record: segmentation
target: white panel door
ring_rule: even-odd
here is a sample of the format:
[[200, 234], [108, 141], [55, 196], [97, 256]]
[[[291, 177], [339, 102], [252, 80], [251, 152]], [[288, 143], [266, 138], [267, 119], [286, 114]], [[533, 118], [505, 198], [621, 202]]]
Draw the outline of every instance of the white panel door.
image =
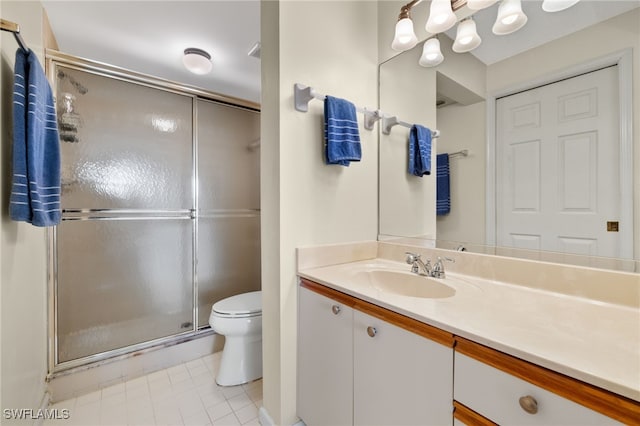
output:
[[[453, 349], [356, 310], [354, 310], [354, 368], [354, 426], [395, 425], [451, 425], [453, 421], [452, 414], [453, 388]], [[371, 337], [368, 331], [369, 326], [375, 328], [375, 334]]]
[[309, 426], [319, 426], [332, 425], [336, 426], [351, 425], [353, 421], [353, 381], [352, 366], [353, 358], [352, 329], [353, 309], [305, 288], [299, 287], [298, 361], [297, 415]]
[[618, 222], [620, 218], [619, 178], [618, 81], [617, 65], [586, 74], [502, 98], [497, 101], [496, 127], [497, 189], [496, 202], [497, 212], [496, 241], [499, 246], [552, 251], [597, 256], [620, 257], [619, 233], [607, 231], [607, 222]]

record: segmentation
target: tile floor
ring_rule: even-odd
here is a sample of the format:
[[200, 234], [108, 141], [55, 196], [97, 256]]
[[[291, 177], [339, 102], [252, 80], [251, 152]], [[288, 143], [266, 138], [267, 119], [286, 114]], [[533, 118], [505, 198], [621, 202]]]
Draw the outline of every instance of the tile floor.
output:
[[262, 380], [239, 386], [227, 387], [217, 386], [214, 379], [220, 360], [221, 351], [213, 354], [132, 380], [124, 382], [72, 399], [52, 404], [49, 409], [69, 409], [69, 419], [46, 420], [43, 426], [78, 426], [101, 425], [119, 426], [176, 425], [196, 426], [203, 425], [258, 425], [258, 410], [262, 403]]

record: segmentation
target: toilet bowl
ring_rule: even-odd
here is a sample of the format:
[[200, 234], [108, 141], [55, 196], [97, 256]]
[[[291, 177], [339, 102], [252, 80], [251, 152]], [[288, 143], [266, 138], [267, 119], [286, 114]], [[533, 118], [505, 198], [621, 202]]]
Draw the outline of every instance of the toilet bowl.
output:
[[213, 305], [209, 321], [210, 326], [216, 333], [226, 336], [219, 370], [216, 379], [216, 383], [221, 386], [231, 386], [246, 383], [262, 377], [262, 318], [261, 291], [255, 291], [234, 296], [221, 300]]

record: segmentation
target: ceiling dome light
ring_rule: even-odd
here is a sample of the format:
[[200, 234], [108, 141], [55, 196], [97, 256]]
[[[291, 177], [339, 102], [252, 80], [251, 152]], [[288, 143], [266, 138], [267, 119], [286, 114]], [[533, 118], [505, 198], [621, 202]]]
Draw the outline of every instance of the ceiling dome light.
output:
[[412, 48], [417, 44], [418, 40], [416, 35], [414, 31], [413, 22], [408, 16], [399, 20], [398, 21], [395, 28], [395, 34], [394, 39], [391, 46], [393, 50], [398, 51], [404, 51], [408, 50]]
[[211, 61], [211, 55], [205, 51], [201, 49], [195, 48], [188, 48], [184, 50], [183, 63], [186, 68], [191, 72], [195, 74], [202, 75], [209, 73], [212, 69], [213, 65]]
[[580, 0], [544, 0], [542, 5], [542, 9], [547, 12], [556, 12], [564, 10], [576, 4]]
[[425, 27], [426, 31], [432, 34], [435, 34], [446, 31], [452, 27], [457, 21], [455, 14], [453, 12], [451, 2], [450, 0], [432, 0], [430, 8], [430, 13]]
[[422, 54], [419, 60], [419, 65], [426, 67], [434, 67], [438, 65], [442, 62], [444, 58], [442, 53], [440, 49], [440, 41], [436, 38], [430, 38], [424, 43], [423, 50]]
[[504, 35], [512, 33], [518, 30], [524, 26], [528, 20], [527, 16], [523, 13], [520, 0], [503, 0], [499, 7], [497, 19], [492, 29], [494, 34], [499, 35]]
[[455, 53], [463, 53], [468, 52], [478, 47], [481, 43], [481, 39], [477, 33], [476, 24], [472, 19], [467, 19], [462, 21], [458, 24], [456, 36], [452, 49]]
[[479, 10], [490, 7], [491, 6], [497, 2], [499, 0], [467, 0], [467, 7], [472, 10]]

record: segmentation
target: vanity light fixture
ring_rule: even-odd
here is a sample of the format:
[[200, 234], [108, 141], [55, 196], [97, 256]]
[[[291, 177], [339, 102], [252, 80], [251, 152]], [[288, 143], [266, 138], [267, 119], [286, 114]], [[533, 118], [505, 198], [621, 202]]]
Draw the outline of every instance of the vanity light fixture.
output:
[[430, 13], [425, 28], [427, 32], [434, 34], [446, 31], [455, 25], [457, 18], [453, 12], [451, 0], [432, 0], [430, 7]]
[[542, 9], [547, 12], [556, 12], [564, 10], [576, 4], [580, 0], [544, 0], [542, 5]]
[[400, 51], [408, 50], [414, 47], [418, 42], [417, 37], [414, 31], [413, 22], [410, 16], [410, 10], [411, 6], [405, 4], [402, 8], [396, 24], [394, 39], [391, 46], [393, 50]]
[[476, 25], [472, 18], [467, 18], [458, 24], [456, 36], [452, 49], [455, 53], [463, 53], [468, 52], [478, 47], [481, 43], [481, 39], [477, 32]]
[[440, 44], [439, 40], [435, 37], [429, 39], [424, 43], [423, 50], [422, 54], [419, 60], [419, 65], [425, 67], [434, 67], [438, 65], [442, 62], [444, 58], [440, 48]]
[[497, 2], [499, 0], [467, 0], [467, 7], [472, 10], [479, 10], [487, 8], [491, 6]]
[[[454, 12], [465, 6], [472, 12], [464, 14], [469, 16], [458, 24], [456, 39], [453, 45], [453, 51], [457, 53], [469, 52], [477, 47], [482, 42], [477, 32], [476, 25], [472, 18], [473, 13], [478, 10], [490, 7], [500, 0], [431, 0], [430, 13], [425, 27], [429, 37], [433, 36], [446, 31], [456, 24], [457, 18]], [[494, 35], [505, 35], [513, 33], [523, 27], [527, 22], [528, 18], [522, 10], [521, 0], [501, 0], [498, 10], [497, 18], [492, 28]], [[391, 45], [392, 49], [401, 52], [413, 48], [418, 42], [410, 15], [411, 9], [424, 0], [413, 0], [402, 6], [396, 25], [394, 38]], [[437, 66], [443, 60], [439, 40], [430, 37], [423, 45], [423, 53], [419, 61], [420, 65], [427, 67]], [[576, 4], [580, 0], [543, 0], [542, 9], [547, 12], [557, 12], [568, 8]]]
[[213, 65], [211, 61], [211, 55], [207, 52], [201, 49], [195, 48], [188, 48], [184, 50], [183, 63], [186, 68], [191, 72], [195, 74], [202, 75], [209, 73], [212, 69]]
[[518, 30], [524, 26], [528, 20], [527, 16], [523, 13], [521, 5], [521, 0], [503, 0], [499, 7], [497, 18], [492, 29], [493, 33], [497, 35], [505, 35], [510, 34]]

